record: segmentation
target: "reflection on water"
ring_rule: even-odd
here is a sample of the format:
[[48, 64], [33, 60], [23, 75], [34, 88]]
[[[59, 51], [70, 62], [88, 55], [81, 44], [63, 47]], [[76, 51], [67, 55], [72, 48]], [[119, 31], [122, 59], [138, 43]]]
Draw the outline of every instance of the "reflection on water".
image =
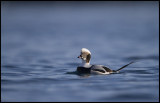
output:
[[[148, 2], [143, 1], [139, 2], [113, 2], [109, 1], [93, 2], [57, 2], [59, 1], [51, 2], [18, 2], [3, 1], [1, 5], [1, 22], [1, 35], [2, 39], [1, 58], [1, 98], [3, 102], [8, 101], [6, 102], [12, 101], [16, 102], [21, 101], [33, 102], [40, 101], [66, 101], [70, 102], [77, 101], [94, 101], [100, 102], [104, 101], [109, 102], [119, 101], [123, 102], [128, 101], [141, 101], [146, 102], [159, 100], [159, 39], [159, 20], [158, 1]], [[89, 49], [92, 53], [91, 64], [105, 65], [114, 70], [115, 70], [132, 61], [137, 61], [137, 62], [125, 68], [119, 73], [108, 75], [77, 75], [75, 71], [77, 67], [81, 62], [77, 57], [79, 55], [80, 51], [84, 47]]]

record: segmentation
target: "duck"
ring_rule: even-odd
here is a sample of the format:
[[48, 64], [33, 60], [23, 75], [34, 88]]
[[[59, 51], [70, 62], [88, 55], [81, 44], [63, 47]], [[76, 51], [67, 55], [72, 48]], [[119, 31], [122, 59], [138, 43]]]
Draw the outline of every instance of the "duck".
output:
[[83, 74], [108, 74], [115, 73], [119, 73], [119, 71], [133, 63], [135, 62], [131, 62], [127, 64], [116, 70], [113, 70], [103, 65], [92, 65], [90, 64], [91, 56], [91, 52], [86, 48], [82, 48], [80, 54], [77, 58], [81, 59], [82, 61], [82, 63], [78, 66], [76, 71], [78, 72], [76, 73]]

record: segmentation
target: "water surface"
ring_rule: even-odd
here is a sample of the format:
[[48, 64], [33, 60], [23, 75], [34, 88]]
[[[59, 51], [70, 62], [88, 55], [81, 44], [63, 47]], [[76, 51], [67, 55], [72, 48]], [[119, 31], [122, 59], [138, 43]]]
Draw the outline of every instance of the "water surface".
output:
[[[122, 102], [127, 101], [139, 101], [143, 102], [154, 101], [159, 101], [159, 38], [159, 7], [158, 2], [147, 2], [143, 1], [139, 2], [65, 2], [15, 2], [3, 1], [1, 4], [1, 31], [1, 78], [1, 101], [6, 102], [12, 101], [15, 102], [24, 101], [22, 102], [53, 101], [85, 101], [110, 102], [118, 101]], [[85, 48], [84, 47], [89, 49], [92, 53], [91, 64], [99, 64], [107, 66], [110, 68], [115, 70], [128, 63], [136, 60], [137, 62], [124, 69], [119, 74], [103, 75], [86, 75], [80, 76], [73, 73], [67, 73], [70, 72], [74, 72], [76, 68], [82, 61], [76, 58], [80, 53], [81, 48]]]

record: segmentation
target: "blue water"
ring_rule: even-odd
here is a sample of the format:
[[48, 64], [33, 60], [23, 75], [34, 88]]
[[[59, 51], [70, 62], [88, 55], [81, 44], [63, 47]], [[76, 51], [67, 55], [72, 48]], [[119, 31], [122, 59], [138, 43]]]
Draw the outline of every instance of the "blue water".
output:
[[[122, 102], [127, 101], [138, 101], [142, 102], [155, 101], [159, 101], [159, 3], [155, 1], [151, 2], [140, 1], [142, 2], [104, 2], [106, 1], [98, 2], [18, 2], [2, 1], [1, 6], [1, 62], [1, 101], [6, 102], [12, 101], [15, 102], [23, 101], [21, 102], [54, 101], [65, 101], [69, 102], [74, 101], [93, 101], [98, 102], [109, 101], [113, 102], [118, 101]], [[85, 48], [84, 47], [89, 49], [92, 53], [91, 64], [99, 64], [107, 66], [112, 69], [115, 70], [132, 61], [138, 61], [125, 68], [119, 74], [103, 75], [86, 75], [80, 76], [70, 72], [74, 72], [76, 68], [81, 62], [77, 57], [80, 53], [81, 48]]]

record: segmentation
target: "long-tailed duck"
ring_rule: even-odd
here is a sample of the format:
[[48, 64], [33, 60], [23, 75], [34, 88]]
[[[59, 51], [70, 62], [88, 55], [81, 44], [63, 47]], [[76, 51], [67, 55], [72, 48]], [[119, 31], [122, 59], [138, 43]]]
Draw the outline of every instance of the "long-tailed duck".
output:
[[77, 57], [81, 59], [82, 59], [82, 64], [81, 65], [77, 67], [77, 72], [80, 73], [84, 73], [99, 74], [106, 74], [117, 73], [124, 68], [133, 63], [134, 62], [130, 62], [130, 63], [123, 66], [117, 70], [112, 70], [109, 68], [105, 66], [101, 65], [90, 65], [91, 53], [88, 49], [84, 48], [82, 48], [81, 51], [80, 56]]

